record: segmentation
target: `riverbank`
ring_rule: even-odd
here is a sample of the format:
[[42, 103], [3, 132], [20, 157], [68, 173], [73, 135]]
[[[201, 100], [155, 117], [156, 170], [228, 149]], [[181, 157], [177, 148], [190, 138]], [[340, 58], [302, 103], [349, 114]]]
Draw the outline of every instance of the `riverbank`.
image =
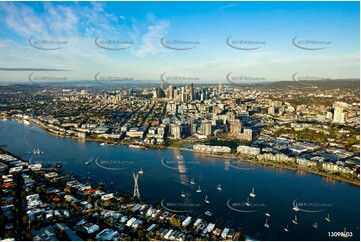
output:
[[[360, 180], [356, 178], [348, 178], [341, 176], [325, 172], [320, 170], [308, 169], [304, 167], [300, 167], [294, 164], [274, 162], [275, 161], [259, 161], [248, 156], [244, 156], [232, 153], [217, 154], [207, 153], [202, 152], [187, 148], [183, 148], [180, 146], [165, 146], [145, 147], [151, 149], [163, 149], [168, 148], [193, 152], [200, 154], [206, 157], [211, 157], [225, 159], [232, 159], [258, 165], [267, 166], [284, 169], [304, 172], [317, 175], [322, 177], [329, 178], [356, 186], [360, 187]], [[91, 138], [87, 137], [85, 138], [81, 138], [73, 136], [62, 135], [49, 131], [46, 126], [30, 120], [32, 124], [33, 124], [43, 129], [47, 134], [56, 136], [62, 138], [70, 138], [75, 139], [81, 142], [87, 141], [90, 142], [103, 142], [109, 145], [130, 145], [125, 143], [113, 142], [109, 143], [103, 140], [100, 141], [95, 138]], [[14, 118], [18, 121], [19, 119]]]

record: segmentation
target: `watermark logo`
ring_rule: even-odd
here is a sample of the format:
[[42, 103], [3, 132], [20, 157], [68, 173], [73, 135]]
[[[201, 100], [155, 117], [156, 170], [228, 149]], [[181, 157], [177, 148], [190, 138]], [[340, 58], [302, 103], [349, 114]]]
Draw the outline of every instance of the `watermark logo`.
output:
[[262, 48], [266, 43], [265, 41], [261, 40], [236, 40], [232, 39], [232, 36], [231, 36], [226, 39], [226, 44], [230, 47], [239, 50], [243, 50], [247, 51], [252, 50], [256, 50]]
[[266, 207], [266, 204], [262, 203], [258, 203], [250, 202], [248, 198], [247, 201], [243, 202], [232, 202], [232, 198], [227, 201], [227, 207], [232, 210], [241, 213], [250, 213], [259, 212], [261, 209]]
[[62, 76], [56, 76], [44, 74], [33, 74], [36, 72], [33, 72], [28, 75], [28, 79], [32, 84], [40, 86], [43, 85], [42, 82], [44, 83], [49, 82], [68, 81], [68, 77]]
[[233, 161], [225, 161], [225, 165], [228, 170], [230, 166], [232, 168], [234, 169], [244, 171], [249, 171], [257, 169], [253, 167], [241, 167], [239, 162]]
[[96, 82], [102, 85], [108, 86], [112, 86], [118, 82], [133, 81], [134, 81], [134, 78], [132, 77], [119, 76], [105, 75], [101, 75], [101, 73], [99, 72], [95, 74], [94, 79]]
[[161, 160], [161, 165], [168, 169], [174, 170], [179, 172], [180, 173], [186, 173], [188, 169], [189, 170], [192, 169], [194, 165], [198, 165], [201, 163], [198, 161], [184, 160], [182, 156], [180, 156], [176, 158], [178, 159], [169, 159], [165, 157], [164, 156]]
[[199, 41], [189, 40], [166, 40], [163, 36], [160, 40], [161, 45], [166, 48], [168, 49], [180, 51], [190, 50], [195, 48], [196, 46], [200, 44], [200, 42]]
[[304, 86], [312, 86], [312, 84], [306, 82], [317, 81], [327, 80], [331, 79], [326, 77], [310, 76], [298, 76], [298, 72], [295, 72], [292, 76], [292, 80], [297, 83]]
[[303, 212], [312, 213], [317, 213], [325, 211], [328, 208], [332, 207], [332, 204], [327, 203], [311, 202], [297, 202], [298, 199], [294, 199], [292, 203], [292, 209], [297, 212], [299, 211]]
[[28, 40], [29, 45], [33, 47], [34, 48], [41, 50], [57, 50], [62, 49], [66, 44], [67, 46], [68, 42], [64, 40], [43, 39], [38, 39], [32, 36]]
[[108, 50], [123, 50], [127, 49], [132, 45], [134, 44], [134, 41], [127, 40], [111, 39], [106, 40], [102, 39], [99, 38], [99, 36], [95, 38], [94, 42], [97, 47]]
[[298, 37], [297, 36], [292, 39], [292, 44], [296, 47], [300, 49], [312, 51], [319, 50], [327, 49], [328, 45], [331, 45], [331, 41], [321, 40], [311, 40], [309, 39], [297, 40]]
[[166, 202], [166, 198], [161, 201], [161, 206], [166, 210], [170, 212], [179, 213], [189, 213], [193, 212], [193, 209], [202, 206], [198, 203], [184, 202]]
[[43, 166], [51, 166], [55, 165], [56, 166], [63, 165], [67, 164], [67, 162], [65, 161], [58, 160], [60, 161], [52, 160], [35, 160], [34, 157], [32, 157], [29, 159], [29, 163], [30, 165], [41, 164]]
[[112, 160], [107, 160], [99, 159], [99, 157], [97, 157], [94, 162], [98, 167], [108, 170], [117, 171], [126, 169], [130, 166], [134, 164], [134, 162], [130, 161]]
[[266, 78], [261, 76], [243, 75], [239, 75], [235, 76], [231, 74], [233, 73], [231, 72], [226, 75], [226, 80], [230, 83], [238, 86], [242, 83], [240, 82], [247, 83], [255, 81], [266, 81]]
[[190, 83], [194, 81], [199, 81], [200, 79], [199, 77], [191, 76], [176, 76], [178, 75], [172, 76], [166, 76], [166, 72], [165, 72], [161, 74], [160, 78], [163, 83], [170, 85], [172, 85], [172, 83], [169, 82], [173, 82], [173, 85], [174, 84], [178, 82], [182, 82], [184, 85], [184, 82], [190, 82]]

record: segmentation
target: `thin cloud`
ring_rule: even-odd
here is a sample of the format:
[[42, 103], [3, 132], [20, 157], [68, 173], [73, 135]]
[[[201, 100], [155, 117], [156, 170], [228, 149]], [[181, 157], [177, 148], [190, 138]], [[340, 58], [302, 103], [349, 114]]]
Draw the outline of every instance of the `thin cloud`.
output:
[[4, 68], [0, 67], [0, 71], [71, 71], [69, 70], [61, 69], [57, 69], [41, 68]]
[[237, 3], [234, 4], [231, 4], [225, 5], [219, 8], [218, 11], [222, 11], [226, 9], [236, 7], [240, 5]]

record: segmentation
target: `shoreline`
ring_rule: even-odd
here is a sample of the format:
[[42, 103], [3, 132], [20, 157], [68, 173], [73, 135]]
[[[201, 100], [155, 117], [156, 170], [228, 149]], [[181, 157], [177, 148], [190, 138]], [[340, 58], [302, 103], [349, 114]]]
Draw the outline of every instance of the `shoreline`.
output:
[[[226, 159], [234, 159], [238, 161], [241, 161], [266, 167], [271, 167], [278, 168], [295, 171], [300, 171], [320, 176], [326, 178], [330, 178], [337, 181], [346, 183], [360, 188], [360, 180], [355, 181], [351, 181], [346, 178], [341, 177], [326, 173], [322, 173], [319, 171], [309, 169], [305, 169], [300, 167], [293, 167], [289, 165], [285, 164], [279, 164], [274, 162], [268, 161], [264, 161], [260, 162], [249, 158], [244, 156], [245, 157], [238, 156], [232, 153], [229, 154], [229, 157], [224, 155], [200, 152], [185, 148], [172, 146], [165, 146], [164, 147], [154, 148], [146, 148], [149, 149], [171, 149], [182, 150], [196, 153], [206, 157], [210, 157]], [[71, 136], [62, 135], [54, 133], [45, 128], [44, 126], [30, 120], [28, 121], [45, 131], [47, 134], [55, 136], [62, 138], [68, 138], [77, 140], [80, 142], [95, 142], [99, 143], [102, 141], [98, 141], [93, 138], [82, 138]], [[106, 144], [112, 146], [119, 145], [128, 146], [127, 144]], [[10, 117], [9, 119], [14, 120], [22, 120]], [[102, 142], [106, 142], [106, 140]], [[7, 119], [7, 117], [4, 118]]]

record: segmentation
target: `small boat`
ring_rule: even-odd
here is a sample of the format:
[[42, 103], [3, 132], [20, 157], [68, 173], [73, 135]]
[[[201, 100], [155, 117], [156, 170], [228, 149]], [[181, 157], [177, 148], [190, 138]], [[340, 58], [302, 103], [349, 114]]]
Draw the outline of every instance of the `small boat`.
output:
[[294, 224], [298, 225], [298, 222], [296, 214], [294, 218], [292, 221]]
[[218, 184], [217, 189], [217, 190], [222, 191], [222, 189], [221, 184]]
[[195, 191], [198, 193], [200, 193], [202, 191], [200, 185], [199, 185], [197, 190]]
[[330, 218], [329, 213], [325, 218], [326, 221], [329, 222], [330, 222]]
[[105, 146], [107, 144], [103, 142], [104, 143], [99, 144], [102, 146]]
[[62, 165], [58, 163], [57, 165], [56, 163], [56, 168], [61, 168], [62, 166]]
[[250, 195], [252, 198], [256, 197], [256, 195], [254, 191], [254, 188], [252, 188], [252, 193], [251, 191]]
[[179, 160], [183, 160], [183, 156], [182, 155], [178, 155], [175, 157]]
[[142, 167], [138, 173], [141, 174], [145, 173], [144, 172], [142, 169]]
[[90, 164], [92, 161], [93, 160], [89, 160], [86, 162], [85, 163], [86, 166]]
[[292, 209], [297, 212], [299, 211], [299, 208], [297, 204], [292, 208]]
[[318, 227], [317, 221], [315, 224], [314, 222], [313, 226], [312, 224], [313, 228], [317, 229]]
[[288, 225], [286, 225], [286, 227], [284, 229], [285, 232], [289, 232]]
[[247, 201], [245, 203], [246, 206], [250, 206], [249, 198], [247, 198]]
[[270, 217], [271, 216], [269, 210], [264, 214], [268, 217]]
[[206, 211], [205, 214], [206, 215], [210, 217], [212, 216], [212, 213], [210, 211]]
[[194, 185], [195, 184], [194, 179], [195, 178], [192, 178], [190, 184]]
[[208, 196], [206, 194], [205, 201], [206, 203], [210, 203], [208, 199]]
[[348, 237], [348, 234], [345, 226], [343, 233], [341, 233], [341, 237], [346, 238]]
[[181, 196], [182, 197], [186, 197], [185, 193], [182, 191]]
[[44, 154], [44, 152], [40, 150], [40, 148], [36, 149], [34, 149], [33, 152], [33, 154], [37, 155]]
[[269, 228], [268, 219], [267, 217], [266, 220], [266, 221], [264, 225], [266, 228]]

